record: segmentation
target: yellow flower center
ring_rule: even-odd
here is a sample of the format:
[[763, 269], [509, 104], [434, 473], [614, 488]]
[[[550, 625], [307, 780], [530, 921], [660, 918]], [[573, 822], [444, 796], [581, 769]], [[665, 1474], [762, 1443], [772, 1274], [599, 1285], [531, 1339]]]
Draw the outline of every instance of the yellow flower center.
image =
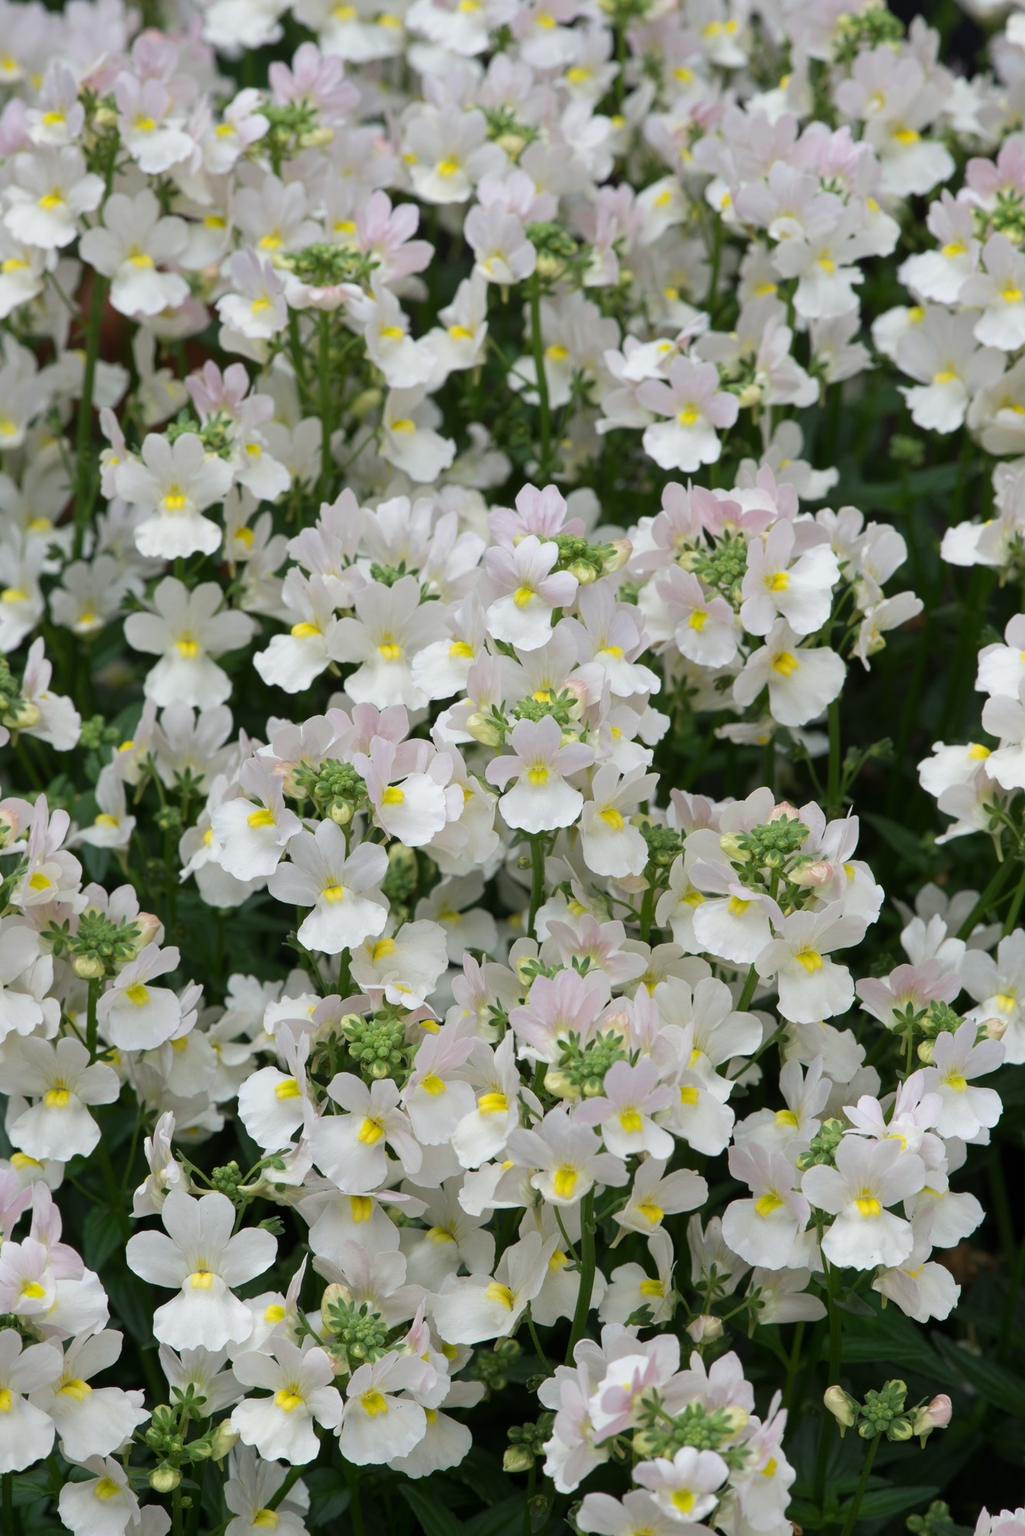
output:
[[371, 1117], [365, 1117], [362, 1123], [357, 1138], [360, 1143], [366, 1145], [374, 1145], [384, 1136], [384, 1128], [380, 1121]]
[[754, 1208], [759, 1217], [767, 1218], [784, 1205], [783, 1199], [777, 1194], [773, 1192], [768, 1192], [755, 1199]]
[[496, 1281], [492, 1281], [486, 1288], [485, 1295], [488, 1300], [499, 1303], [511, 1312], [514, 1305], [513, 1293], [510, 1288]]
[[503, 1092], [493, 1091], [483, 1094], [478, 1103], [477, 1108], [481, 1114], [489, 1115], [507, 1112], [509, 1107], [507, 1097]]
[[269, 809], [261, 808], [251, 813], [247, 818], [247, 823], [250, 828], [255, 829], [271, 827], [275, 825], [274, 813]]
[[556, 1169], [553, 1178], [553, 1189], [557, 1197], [561, 1199], [571, 1199], [578, 1182], [578, 1173], [573, 1167], [563, 1166]]
[[864, 1196], [857, 1199], [855, 1203], [858, 1212], [861, 1217], [867, 1219], [879, 1217], [882, 1209], [880, 1201], [876, 1198], [871, 1196]]
[[190, 1286], [194, 1289], [208, 1291], [212, 1288], [215, 1276], [213, 1272], [207, 1269], [198, 1269], [189, 1276]]

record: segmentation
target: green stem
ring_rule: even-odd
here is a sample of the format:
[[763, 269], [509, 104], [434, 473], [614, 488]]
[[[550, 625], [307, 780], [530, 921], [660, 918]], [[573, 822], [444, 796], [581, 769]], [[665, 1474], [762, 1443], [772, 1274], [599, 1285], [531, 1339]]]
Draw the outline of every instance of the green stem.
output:
[[528, 1331], [536, 1353], [545, 1371], [551, 1373], [551, 1367], [537, 1332], [535, 1323], [528, 1306], [526, 1316]]
[[321, 466], [319, 493], [321, 501], [328, 500], [332, 471], [331, 448], [333, 405], [330, 370], [330, 314], [326, 311], [321, 311], [318, 316], [319, 338], [319, 377], [320, 415], [322, 427]]
[[530, 838], [531, 850], [532, 876], [528, 928], [530, 936], [536, 938], [536, 916], [544, 900], [545, 868], [545, 847], [544, 834], [532, 834]]
[[305, 1469], [303, 1466], [296, 1466], [291, 1468], [278, 1490], [268, 1501], [264, 1507], [270, 1509], [277, 1509], [287, 1496], [292, 1487], [298, 1480]]
[[776, 757], [774, 740], [772, 736], [764, 745], [762, 751], [762, 771], [763, 783], [775, 794], [775, 781]]
[[838, 1306], [841, 1284], [841, 1270], [836, 1266], [828, 1263], [823, 1254], [823, 1262], [826, 1266], [827, 1294], [827, 1304], [829, 1327], [829, 1386], [839, 1384], [842, 1355], [841, 1319]]
[[4, 1533], [9, 1531], [12, 1536], [20, 1536], [21, 1528], [20, 1515], [15, 1515], [13, 1500], [13, 1473], [4, 1473], [0, 1478], [0, 1513], [2, 1513], [2, 1528]]
[[346, 1462], [344, 1463], [345, 1475], [350, 1494], [349, 1513], [353, 1536], [365, 1536], [365, 1529], [359, 1489], [359, 1469]]
[[100, 984], [99, 979], [89, 979], [88, 984], [87, 1023], [86, 1044], [89, 1051], [91, 1060], [95, 1060], [97, 1053], [97, 1039], [98, 1031], [97, 1008]]
[[1025, 868], [1024, 866], [1003, 926], [1002, 932], [1005, 937], [1010, 934], [1016, 925], [1025, 895]]
[[181, 1492], [180, 1485], [172, 1491], [172, 1536], [183, 1536]]
[[845, 1519], [841, 1536], [851, 1536], [866, 1491], [880, 1436], [876, 1435], [870, 1442], [856, 1490]]
[[643, 944], [648, 942], [652, 923], [655, 904], [656, 892], [655, 884], [651, 882], [645, 891], [640, 912], [640, 937]]
[[758, 975], [753, 963], [750, 968], [739, 1000], [737, 1004], [737, 1012], [743, 1012], [748, 1008], [754, 995], [758, 980]]
[[103, 313], [109, 281], [94, 269], [87, 326], [83, 381], [76, 435], [76, 478], [74, 508], [74, 530], [73, 559], [79, 559], [83, 552], [84, 540], [95, 497], [94, 468], [90, 451], [94, 391]]
[[536, 1465], [532, 1458], [528, 1473], [528, 1481], [526, 1497], [524, 1504], [522, 1524], [522, 1530], [523, 1536], [531, 1536], [532, 1528], [532, 1510], [536, 1481]]
[[783, 1397], [783, 1407], [790, 1409], [797, 1374], [799, 1367], [806, 1323], [802, 1320], [796, 1323], [787, 1369]]
[[550, 473], [551, 417], [540, 313], [540, 286], [536, 272], [530, 282], [531, 343], [536, 375], [536, 387], [538, 396], [540, 447], [538, 473], [541, 484], [546, 483]]
[[[828, 1386], [838, 1384], [841, 1360], [841, 1341], [839, 1313], [836, 1304], [839, 1295], [840, 1281], [840, 1269], [830, 1265], [823, 1253], [822, 1257], [827, 1287], [827, 1308], [829, 1343]], [[824, 1505], [833, 1421], [831, 1415], [824, 1412], [819, 1415], [819, 1435], [814, 1484], [814, 1502], [820, 1511]]]
[[1015, 861], [1008, 857], [998, 868], [967, 917], [958, 930], [957, 937], [964, 939], [969, 937], [977, 922], [990, 909], [1008, 881], [1013, 872]]
[[567, 1355], [567, 1362], [572, 1364], [577, 1343], [583, 1338], [591, 1305], [596, 1263], [595, 1247], [594, 1190], [593, 1185], [581, 1202], [580, 1280]]
[[842, 812], [841, 769], [841, 738], [839, 701], [835, 700], [828, 707], [829, 748], [826, 813], [828, 818], [837, 818]]

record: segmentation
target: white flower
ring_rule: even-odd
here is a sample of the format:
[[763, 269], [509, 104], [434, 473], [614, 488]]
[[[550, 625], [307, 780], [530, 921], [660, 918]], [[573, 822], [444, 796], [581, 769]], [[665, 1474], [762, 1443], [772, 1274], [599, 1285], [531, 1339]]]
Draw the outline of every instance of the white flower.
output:
[[634, 1468], [634, 1480], [651, 1491], [655, 1504], [676, 1520], [692, 1526], [713, 1510], [717, 1502], [717, 1491], [726, 1480], [728, 1473], [727, 1463], [716, 1452], [684, 1447], [670, 1460], [661, 1457], [641, 1463]]
[[130, 1269], [152, 1284], [169, 1288], [181, 1287], [178, 1295], [155, 1311], [154, 1335], [177, 1350], [198, 1345], [213, 1351], [245, 1342], [253, 1330], [251, 1310], [232, 1293], [230, 1286], [243, 1284], [265, 1271], [274, 1260], [278, 1243], [272, 1234], [261, 1228], [245, 1228], [232, 1237], [235, 1215], [233, 1203], [216, 1191], [195, 1199], [174, 1188], [165, 1199], [160, 1216], [169, 1235], [149, 1230], [130, 1238], [125, 1252]]
[[8, 206], [3, 220], [13, 237], [27, 245], [51, 249], [67, 245], [76, 237], [80, 217], [96, 209], [103, 196], [104, 186], [101, 177], [87, 172], [81, 151], [75, 146], [66, 145], [58, 149], [45, 148], [35, 152], [15, 155], [13, 163], [13, 183], [6, 188]]
[[82, 1043], [68, 1035], [52, 1043], [38, 1038], [16, 1038], [5, 1046], [4, 1090], [29, 1097], [35, 1101], [30, 1107], [19, 1109], [17, 1099], [9, 1102], [6, 1129], [12, 1143], [24, 1153], [40, 1161], [51, 1158], [65, 1162], [77, 1155], [87, 1155], [96, 1147], [101, 1131], [86, 1106], [115, 1102], [121, 1087], [115, 1070], [102, 1063], [89, 1064], [89, 1052]]
[[676, 356], [670, 366], [668, 381], [646, 380], [636, 391], [641, 405], [658, 415], [670, 419], [646, 427], [643, 436], [644, 451], [663, 469], [691, 473], [703, 465], [717, 462], [722, 452], [718, 432], [733, 426], [740, 409], [735, 395], [718, 391], [719, 375], [714, 363], [694, 363], [690, 358]]
[[1000, 352], [993, 347], [979, 347], [975, 338], [975, 323], [971, 312], [951, 313], [942, 307], [929, 306], [922, 323], [909, 330], [896, 344], [896, 361], [902, 371], [919, 381], [919, 386], [901, 389], [916, 424], [928, 430], [949, 434], [962, 425], [971, 399], [982, 389], [995, 383], [1002, 373], [1003, 363]]
[[124, 1466], [115, 1459], [94, 1455], [83, 1459], [82, 1464], [95, 1474], [91, 1479], [64, 1484], [59, 1497], [58, 1508], [62, 1524], [76, 1536], [119, 1536], [131, 1526], [138, 1526], [140, 1508], [138, 1499], [132, 1490]]
[[840, 577], [837, 558], [827, 543], [814, 544], [794, 559], [796, 535], [793, 523], [783, 520], [774, 524], [764, 540], [753, 539], [747, 548], [747, 569], [742, 586], [743, 601], [739, 617], [747, 633], [755, 635], [767, 635], [778, 617], [785, 619], [794, 634], [803, 637], [821, 628], [829, 618], [833, 589]]
[[333, 1384], [335, 1369], [326, 1352], [306, 1337], [301, 1349], [286, 1339], [275, 1339], [272, 1354], [248, 1350], [234, 1357], [233, 1373], [245, 1386], [265, 1388], [273, 1395], [247, 1399], [235, 1407], [230, 1422], [245, 1444], [254, 1446], [265, 1461], [284, 1460], [292, 1465], [300, 1465], [315, 1459], [320, 1446], [313, 1421], [326, 1428], [337, 1429], [342, 1415], [342, 1398]]
[[453, 440], [442, 437], [435, 429], [442, 421], [441, 413], [433, 401], [427, 398], [427, 387], [421, 386], [390, 390], [386, 398], [381, 425], [382, 437], [379, 450], [381, 457], [418, 483], [428, 484], [438, 479], [453, 463], [457, 446]]
[[83, 259], [111, 280], [110, 303], [120, 312], [131, 317], [152, 316], [180, 305], [190, 292], [186, 280], [178, 274], [159, 271], [158, 267], [182, 255], [188, 243], [187, 227], [182, 219], [161, 217], [160, 204], [148, 187], [134, 197], [115, 192], [103, 208], [103, 223], [86, 231], [78, 246]]
[[1002, 1041], [983, 1038], [976, 1044], [977, 1026], [971, 1021], [963, 1023], [954, 1033], [943, 1032], [937, 1035], [933, 1047], [932, 1063], [923, 1074], [923, 1089], [939, 1093], [944, 1105], [934, 1127], [943, 1138], [957, 1137], [965, 1141], [983, 1139], [979, 1134], [996, 1124], [1003, 1110], [999, 1093], [992, 1089], [971, 1086], [971, 1079], [993, 1072], [1004, 1060], [1005, 1051]]
[[553, 570], [559, 558], [559, 546], [551, 540], [542, 542], [533, 534], [527, 534], [510, 550], [500, 546], [489, 548], [486, 555], [487, 572], [492, 584], [501, 593], [488, 606], [486, 616], [488, 631], [496, 639], [507, 642], [524, 651], [538, 649], [551, 639], [553, 610], [572, 604], [578, 585], [577, 578], [569, 572]]
[[427, 1432], [426, 1411], [420, 1404], [399, 1394], [405, 1391], [415, 1391], [422, 1385], [428, 1365], [416, 1356], [400, 1356], [392, 1352], [373, 1363], [360, 1366], [350, 1377], [339, 1437], [342, 1454], [348, 1462], [357, 1465], [385, 1462], [409, 1454]]
[[373, 703], [379, 708], [399, 703], [409, 708], [422, 708], [428, 697], [414, 684], [410, 668], [414, 655], [440, 637], [445, 627], [438, 603], [421, 601], [421, 589], [415, 577], [406, 575], [390, 587], [380, 582], [369, 582], [354, 596], [355, 617], [342, 618], [332, 632], [331, 650], [336, 661], [360, 664], [346, 679], [346, 690], [357, 703]]
[[332, 955], [361, 944], [367, 937], [381, 934], [388, 917], [388, 907], [379, 887], [388, 870], [388, 856], [379, 844], [361, 843], [348, 855], [344, 834], [332, 820], [319, 823], [314, 834], [302, 831], [289, 841], [288, 861], [278, 865], [268, 882], [268, 888], [276, 900], [311, 909], [298, 930], [299, 942]]
[[333, 1183], [344, 1192], [360, 1193], [378, 1188], [384, 1183], [388, 1168], [386, 1147], [391, 1145], [409, 1175], [419, 1172], [423, 1153], [413, 1134], [409, 1119], [399, 1106], [399, 1089], [392, 1078], [374, 1080], [369, 1088], [362, 1080], [348, 1073], [338, 1073], [328, 1085], [328, 1095], [347, 1112], [341, 1115], [323, 1115], [310, 1130], [310, 1142], [316, 1163]]
[[164, 559], [184, 557], [197, 553], [211, 554], [221, 546], [222, 529], [201, 514], [206, 507], [225, 498], [233, 477], [231, 467], [221, 458], [207, 453], [198, 434], [186, 431], [172, 443], [158, 434], [147, 434], [142, 446], [142, 459], [126, 458], [115, 471], [115, 484], [118, 496], [151, 514], [135, 527], [136, 545], [143, 555]]
[[290, 841], [303, 828], [299, 818], [284, 805], [282, 778], [271, 773], [257, 759], [249, 759], [239, 772], [240, 787], [255, 799], [241, 797], [222, 801], [211, 817], [211, 825], [218, 847], [217, 858], [222, 867], [239, 880], [246, 881], [271, 875], [277, 867]]
[[758, 975], [765, 981], [776, 976], [780, 1011], [792, 1023], [814, 1023], [847, 1011], [854, 1003], [854, 985], [848, 969], [827, 958], [830, 949], [854, 945], [862, 938], [865, 925], [861, 919], [843, 913], [841, 902], [834, 902], [817, 912], [803, 911], [793, 912], [784, 918], [778, 934], [755, 959]]
[[55, 1431], [53, 1420], [45, 1412], [28, 1402], [28, 1395], [44, 1388], [60, 1375], [62, 1360], [60, 1349], [43, 1342], [24, 1348], [17, 1330], [6, 1328], [0, 1331], [0, 1475], [21, 1471], [48, 1456], [53, 1446]]
[[800, 647], [798, 637], [784, 619], [778, 619], [767, 635], [764, 646], [751, 654], [733, 685], [734, 699], [742, 706], [753, 704], [764, 688], [768, 689], [769, 706], [773, 719], [783, 726], [801, 726], [817, 718], [842, 689], [846, 673], [843, 659], [829, 647]]
[[178, 702], [202, 709], [222, 703], [231, 696], [231, 681], [213, 658], [247, 644], [257, 627], [251, 616], [221, 607], [224, 595], [218, 582], [202, 583], [190, 592], [179, 579], [168, 576], [159, 583], [151, 599], [155, 613], [131, 613], [125, 621], [125, 637], [134, 649], [161, 657], [145, 678], [144, 691], [160, 708]]
[[511, 1334], [527, 1305], [540, 1291], [546, 1279], [549, 1261], [558, 1244], [557, 1236], [544, 1241], [538, 1232], [530, 1232], [527, 1236], [506, 1248], [492, 1281], [485, 1276], [447, 1277], [439, 1293], [432, 1297], [431, 1306], [438, 1331], [446, 1342], [452, 1344], [471, 1344]]
[[641, 876], [648, 861], [648, 847], [639, 829], [627, 821], [623, 811], [629, 814], [637, 810], [640, 802], [653, 797], [658, 776], [645, 774], [641, 767], [621, 776], [614, 763], [607, 763], [597, 770], [592, 781], [591, 798], [583, 807], [580, 830], [582, 852], [587, 866], [594, 874], [619, 879], [629, 875]]
[[594, 757], [593, 749], [579, 742], [563, 745], [561, 728], [552, 716], [546, 716], [539, 721], [519, 720], [511, 731], [510, 742], [515, 754], [496, 757], [488, 766], [485, 774], [490, 781], [502, 788], [515, 776], [516, 783], [502, 795], [498, 805], [508, 826], [532, 833], [572, 825], [583, 806], [583, 795], [568, 783], [566, 777], [590, 765]]
[[272, 1510], [268, 1503], [279, 1490], [287, 1474], [285, 1468], [276, 1463], [263, 1460], [244, 1444], [232, 1451], [229, 1460], [229, 1476], [224, 1485], [225, 1504], [235, 1517], [228, 1524], [225, 1536], [263, 1536], [264, 1531], [272, 1530], [279, 1536], [308, 1536], [301, 1512], [309, 1498], [301, 1482]]
[[729, 1153], [729, 1164], [732, 1175], [748, 1184], [753, 1198], [732, 1201], [723, 1212], [723, 1237], [735, 1253], [752, 1265], [763, 1265], [773, 1270], [786, 1268], [798, 1254], [797, 1239], [804, 1230], [809, 1214], [808, 1199], [794, 1189], [797, 1178], [793, 1165], [783, 1152], [767, 1150], [753, 1140], [747, 1147], [732, 1146]]
[[111, 1043], [122, 1050], [151, 1050], [175, 1036], [182, 1021], [181, 1003], [171, 988], [146, 986], [152, 978], [177, 969], [180, 953], [173, 947], [161, 951], [156, 944], [149, 944], [121, 970], [114, 985], [101, 996], [96, 1010]]
[[95, 1334], [76, 1338], [66, 1348], [61, 1373], [44, 1387], [32, 1393], [31, 1402], [49, 1414], [56, 1424], [62, 1453], [67, 1459], [84, 1464], [91, 1457], [113, 1455], [149, 1416], [139, 1391], [125, 1391], [116, 1387], [91, 1388], [89, 1378], [115, 1364], [121, 1352], [122, 1335], [115, 1331], [105, 1330]]
[[831, 1264], [865, 1270], [881, 1265], [892, 1267], [901, 1264], [913, 1251], [912, 1225], [887, 1209], [916, 1193], [926, 1182], [926, 1168], [918, 1155], [904, 1151], [898, 1139], [867, 1140], [850, 1134], [842, 1139], [835, 1153], [836, 1166], [814, 1165], [803, 1174], [801, 1189], [812, 1205], [837, 1218], [822, 1236], [822, 1251]]

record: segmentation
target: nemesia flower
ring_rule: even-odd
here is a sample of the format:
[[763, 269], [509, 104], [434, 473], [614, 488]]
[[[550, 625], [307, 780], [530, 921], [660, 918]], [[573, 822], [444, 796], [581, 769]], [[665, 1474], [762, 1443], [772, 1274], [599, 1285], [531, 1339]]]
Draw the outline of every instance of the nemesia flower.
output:
[[250, 1312], [229, 1288], [255, 1278], [273, 1263], [277, 1240], [267, 1231], [249, 1228], [232, 1235], [234, 1208], [224, 1195], [214, 1192], [195, 1199], [175, 1188], [168, 1193], [160, 1213], [167, 1234], [150, 1231], [134, 1235], [127, 1244], [126, 1255], [131, 1270], [153, 1284], [168, 1288], [181, 1287], [178, 1295], [158, 1309], [154, 1318], [154, 1331], [160, 1341], [178, 1349], [198, 1344], [212, 1351], [247, 1341], [253, 1327]]

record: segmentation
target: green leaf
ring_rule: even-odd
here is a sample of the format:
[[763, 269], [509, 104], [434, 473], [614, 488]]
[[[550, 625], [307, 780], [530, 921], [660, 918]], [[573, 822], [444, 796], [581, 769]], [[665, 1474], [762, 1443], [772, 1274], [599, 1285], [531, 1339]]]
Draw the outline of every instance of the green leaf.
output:
[[452, 1475], [472, 1490], [485, 1505], [492, 1506], [513, 1496], [513, 1487], [496, 1458], [486, 1453], [482, 1448], [474, 1446], [461, 1464], [453, 1470]]
[[891, 1305], [868, 1319], [845, 1317], [843, 1328], [843, 1358], [846, 1363], [867, 1363], [878, 1365], [885, 1361], [887, 1371], [892, 1364], [914, 1370], [934, 1381], [945, 1374], [944, 1366], [929, 1341], [929, 1337], [921, 1327], [917, 1326]]
[[930, 862], [919, 838], [905, 826], [882, 815], [862, 811], [861, 819], [868, 822], [892, 849], [917, 869], [926, 869]]
[[993, 1407], [1014, 1417], [1025, 1419], [1025, 1383], [1020, 1376], [991, 1361], [958, 1348], [953, 1342], [941, 1336], [936, 1342], [944, 1358], [963, 1381]]
[[306, 1520], [315, 1528], [329, 1528], [349, 1506], [350, 1494], [338, 1471], [332, 1468], [315, 1468], [303, 1475], [303, 1480], [310, 1494], [310, 1512]]
[[411, 1509], [419, 1523], [425, 1536], [459, 1536], [466, 1527], [459, 1524], [443, 1504], [416, 1483], [404, 1482], [399, 1485], [399, 1491]]
[[858, 1515], [859, 1521], [880, 1520], [898, 1514], [919, 1504], [924, 1504], [934, 1498], [938, 1491], [934, 1486], [925, 1485], [891, 1486], [870, 1488], [864, 1496]]
[[83, 1245], [86, 1264], [95, 1271], [102, 1272], [108, 1260], [121, 1244], [120, 1226], [114, 1214], [107, 1207], [95, 1206], [88, 1211], [83, 1226]]
[[465, 1536], [519, 1536], [522, 1531], [526, 1492], [514, 1495], [464, 1523], [462, 1529]]

